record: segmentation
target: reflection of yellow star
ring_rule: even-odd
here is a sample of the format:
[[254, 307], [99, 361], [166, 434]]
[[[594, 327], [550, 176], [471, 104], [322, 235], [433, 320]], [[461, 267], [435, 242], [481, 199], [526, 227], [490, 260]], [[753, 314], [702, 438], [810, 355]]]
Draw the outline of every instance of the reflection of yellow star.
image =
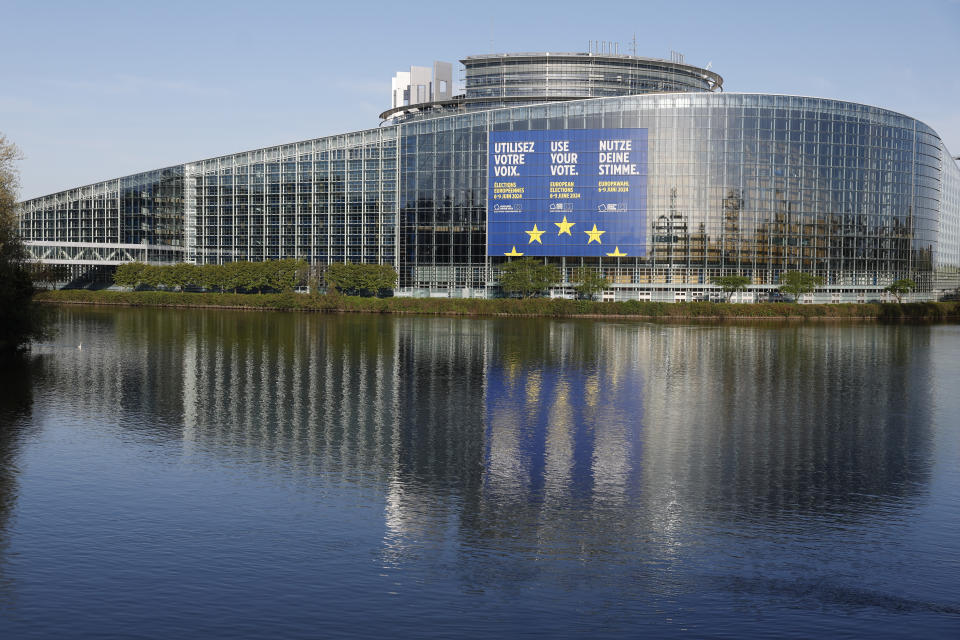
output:
[[595, 241], [599, 244], [602, 244], [600, 237], [606, 231], [598, 230], [596, 224], [594, 224], [593, 229], [588, 231], [583, 231], [589, 236], [588, 244], [589, 244]]
[[553, 223], [560, 228], [559, 229], [558, 235], [566, 234], [572, 236], [570, 229], [576, 224], [567, 221], [567, 217], [564, 215], [563, 221], [558, 223]]
[[516, 257], [523, 256], [524, 254], [517, 251], [515, 246], [513, 246], [511, 252], [505, 252], [504, 255], [507, 256]]
[[531, 231], [525, 231], [530, 237], [528, 244], [535, 242], [542, 244], [541, 236], [546, 231], [538, 229], [536, 223]]
[[625, 257], [628, 255], [625, 253], [621, 253], [618, 246], [615, 248], [615, 252], [605, 254], [610, 257]]

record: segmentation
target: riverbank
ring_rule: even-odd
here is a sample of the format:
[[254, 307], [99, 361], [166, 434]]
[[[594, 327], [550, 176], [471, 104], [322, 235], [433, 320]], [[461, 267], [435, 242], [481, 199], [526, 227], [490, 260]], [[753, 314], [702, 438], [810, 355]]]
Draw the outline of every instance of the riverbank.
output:
[[315, 312], [343, 312], [478, 316], [612, 317], [679, 319], [686, 318], [711, 319], [736, 318], [790, 319], [931, 320], [960, 320], [960, 302], [938, 302], [895, 304], [816, 304], [756, 303], [752, 304], [703, 302], [673, 303], [640, 301], [604, 302], [540, 298], [520, 299], [393, 298], [366, 298], [331, 295], [277, 294], [185, 293], [160, 291], [114, 291], [59, 290], [39, 292], [35, 297], [38, 302], [50, 304], [71, 304], [306, 311]]

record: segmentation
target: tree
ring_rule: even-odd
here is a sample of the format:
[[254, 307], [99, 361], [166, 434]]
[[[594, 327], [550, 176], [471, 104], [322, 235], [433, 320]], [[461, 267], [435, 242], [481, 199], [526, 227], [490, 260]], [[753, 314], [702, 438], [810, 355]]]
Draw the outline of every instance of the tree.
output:
[[356, 274], [358, 294], [365, 296], [375, 296], [378, 290], [378, 280], [377, 265], [359, 264], [351, 264], [347, 266], [354, 270]]
[[328, 265], [323, 277], [326, 284], [328, 293], [341, 293], [349, 295], [359, 290], [360, 286], [358, 279], [358, 274], [351, 264], [337, 263], [333, 263]]
[[269, 278], [269, 286], [274, 289], [281, 292], [286, 292], [293, 291], [295, 287], [304, 282], [309, 266], [304, 260], [287, 258], [272, 263], [273, 268]]
[[200, 279], [198, 271], [195, 265], [187, 263], [178, 263], [164, 268], [167, 273], [167, 279], [169, 284], [176, 288], [178, 288], [182, 291], [188, 286], [197, 284]]
[[735, 275], [729, 275], [716, 278], [713, 280], [713, 284], [720, 286], [727, 295], [727, 302], [729, 303], [734, 293], [745, 289], [751, 282], [750, 277]]
[[508, 262], [500, 266], [500, 285], [504, 292], [511, 293], [517, 293], [525, 298], [541, 293], [561, 280], [561, 275], [559, 269], [553, 265], [545, 264], [535, 259], [527, 257]]
[[113, 278], [115, 284], [122, 287], [129, 287], [134, 289], [143, 282], [143, 270], [148, 265], [138, 262], [130, 262], [118, 265], [115, 271]]
[[30, 271], [27, 253], [19, 233], [16, 206], [19, 178], [15, 163], [22, 157], [18, 148], [0, 133], [0, 354], [17, 352], [28, 346], [32, 340], [44, 338], [46, 331], [46, 320], [32, 299], [35, 292]]
[[276, 261], [266, 261], [262, 262], [245, 262], [235, 263], [241, 265], [240, 269], [245, 274], [246, 280], [242, 287], [248, 289], [257, 289], [258, 294], [262, 294], [264, 288], [269, 287], [276, 267]]
[[884, 290], [893, 294], [897, 299], [898, 304], [902, 303], [902, 296], [912, 292], [917, 286], [915, 281], [908, 278], [897, 280], [886, 287]]
[[327, 266], [323, 276], [329, 293], [335, 292], [350, 295], [381, 296], [395, 287], [398, 276], [396, 270], [390, 265], [343, 263], [334, 263]]
[[802, 296], [815, 290], [818, 286], [822, 286], [824, 282], [823, 278], [819, 276], [815, 276], [809, 273], [797, 271], [792, 271], [781, 274], [780, 281], [779, 290], [784, 293], [794, 296], [794, 301], [798, 303], [801, 302]]
[[230, 262], [219, 266], [222, 272], [221, 279], [221, 288], [224, 290], [230, 290], [235, 294], [239, 288], [248, 286], [249, 280], [246, 267], [249, 263], [241, 262]]
[[586, 267], [578, 267], [574, 272], [570, 282], [574, 283], [574, 289], [578, 297], [592, 300], [596, 294], [604, 290], [609, 284], [609, 280], [598, 271], [594, 269]]
[[388, 291], [392, 292], [396, 285], [398, 278], [397, 272], [393, 266], [388, 264], [375, 265], [376, 275], [374, 282], [376, 289], [376, 294], [383, 297]]
[[140, 282], [145, 285], [153, 288], [157, 288], [164, 285], [166, 278], [161, 266], [145, 264], [140, 272]]
[[199, 284], [203, 288], [208, 291], [216, 289], [222, 293], [226, 287], [225, 278], [225, 270], [222, 265], [210, 264], [205, 264], [200, 266]]

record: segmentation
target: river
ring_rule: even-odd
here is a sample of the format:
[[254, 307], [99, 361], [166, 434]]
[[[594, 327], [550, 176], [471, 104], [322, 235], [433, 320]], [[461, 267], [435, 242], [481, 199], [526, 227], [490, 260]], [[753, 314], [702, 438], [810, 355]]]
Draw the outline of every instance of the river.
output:
[[259, 312], [61, 307], [54, 310], [57, 336], [0, 372], [0, 636], [5, 638], [628, 637], [941, 637], [960, 635], [960, 326], [856, 324], [691, 324], [535, 319], [475, 319]]

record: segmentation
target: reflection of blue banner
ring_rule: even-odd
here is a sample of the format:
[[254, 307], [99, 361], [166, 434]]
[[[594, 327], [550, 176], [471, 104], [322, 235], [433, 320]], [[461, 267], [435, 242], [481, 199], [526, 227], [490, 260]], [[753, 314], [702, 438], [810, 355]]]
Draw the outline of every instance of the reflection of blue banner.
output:
[[592, 129], [497, 132], [489, 133], [488, 168], [488, 217], [487, 254], [493, 256], [597, 256], [624, 257], [645, 256], [646, 245], [647, 129]]
[[596, 369], [550, 366], [536, 360], [520, 364], [514, 358], [516, 354], [504, 353], [503, 360], [494, 359], [486, 375], [485, 491], [490, 496], [515, 502], [525, 494], [528, 500], [539, 502], [549, 492], [561, 493], [565, 502], [583, 497], [601, 497], [606, 493], [627, 493], [640, 486], [644, 408], [644, 379], [640, 366], [627, 354], [597, 352]]

